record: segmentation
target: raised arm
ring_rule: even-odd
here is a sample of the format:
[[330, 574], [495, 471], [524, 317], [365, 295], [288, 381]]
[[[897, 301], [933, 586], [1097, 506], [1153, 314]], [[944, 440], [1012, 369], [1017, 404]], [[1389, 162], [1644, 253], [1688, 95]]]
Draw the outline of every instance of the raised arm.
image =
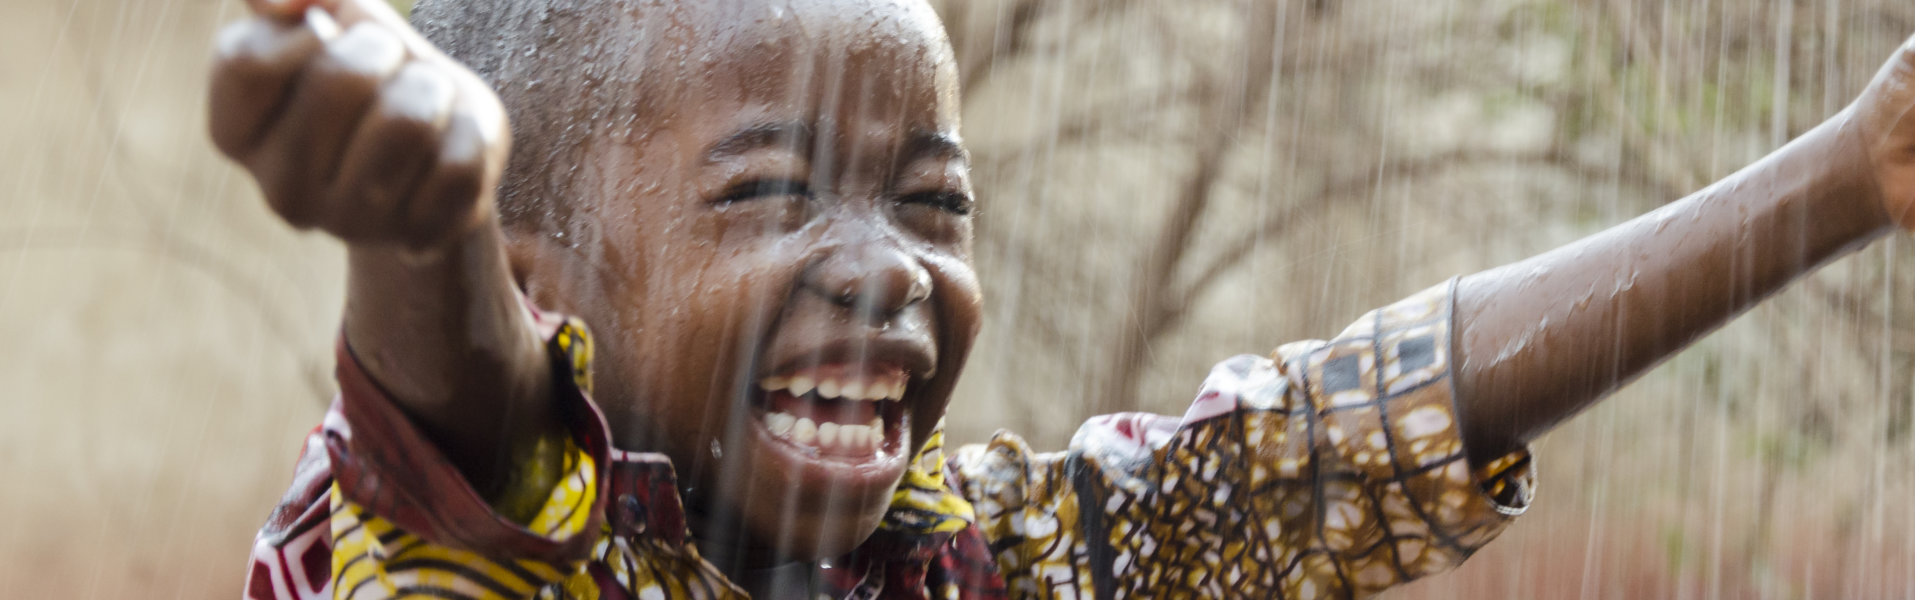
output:
[[507, 123], [497, 98], [474, 74], [437, 51], [380, 0], [250, 0], [255, 16], [224, 28], [218, 37], [210, 93], [210, 129], [216, 147], [251, 171], [272, 208], [295, 227], [320, 229], [346, 242], [349, 256], [348, 296], [342, 335], [361, 367], [484, 494], [495, 492], [521, 472], [557, 474], [558, 451], [536, 451], [559, 430], [544, 345], [515, 291], [492, 198], [509, 146]]
[[1494, 458], [1545, 432], [1799, 277], [1900, 227], [1913, 228], [1914, 42], [1910, 39], [1882, 68], [1859, 99], [1829, 120], [1755, 163], [1702, 190], [1645, 215], [1550, 252], [1462, 278], [1456, 298], [1458, 408], [1470, 457]]

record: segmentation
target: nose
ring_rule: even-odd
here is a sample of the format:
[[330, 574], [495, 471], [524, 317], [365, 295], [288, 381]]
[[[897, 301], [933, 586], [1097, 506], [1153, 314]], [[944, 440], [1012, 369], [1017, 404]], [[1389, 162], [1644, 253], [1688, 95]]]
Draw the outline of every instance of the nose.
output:
[[882, 321], [929, 297], [932, 283], [931, 276], [925, 267], [901, 250], [883, 242], [876, 242], [841, 246], [829, 252], [809, 268], [803, 280], [803, 287], [838, 306], [851, 310], [861, 320]]

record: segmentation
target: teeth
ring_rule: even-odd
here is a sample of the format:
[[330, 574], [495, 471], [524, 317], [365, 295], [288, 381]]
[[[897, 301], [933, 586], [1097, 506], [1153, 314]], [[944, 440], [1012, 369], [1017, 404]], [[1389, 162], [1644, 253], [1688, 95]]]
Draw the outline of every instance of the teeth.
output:
[[806, 374], [789, 376], [769, 376], [760, 380], [759, 385], [762, 389], [773, 391], [785, 391], [795, 397], [803, 397], [812, 392], [822, 399], [842, 399], [864, 401], [899, 400], [903, 398], [908, 384], [904, 373], [899, 376], [880, 376], [869, 379], [855, 379], [830, 376], [819, 378]]
[[787, 388], [790, 380], [785, 377], [773, 376], [762, 379], [759, 384], [762, 389], [767, 390], [781, 390]]
[[786, 437], [794, 428], [796, 424], [796, 417], [786, 413], [773, 412], [766, 415], [765, 422], [768, 429], [777, 436]]
[[820, 423], [818, 430], [818, 445], [824, 448], [832, 448], [839, 445], [840, 440], [839, 431], [841, 427], [838, 423], [831, 422]]
[[776, 437], [789, 440], [797, 444], [814, 446], [822, 449], [845, 450], [874, 450], [884, 444], [885, 434], [882, 418], [873, 417], [868, 424], [844, 424], [832, 422], [817, 422], [807, 417], [798, 417], [784, 412], [772, 412], [765, 415], [763, 421], [767, 429]]
[[815, 442], [816, 428], [815, 424], [810, 418], [800, 417], [794, 424], [791, 438], [796, 442], [803, 444], [811, 444]]
[[800, 375], [792, 378], [787, 388], [790, 394], [796, 397], [801, 397], [814, 390], [814, 381], [812, 377], [805, 375]]

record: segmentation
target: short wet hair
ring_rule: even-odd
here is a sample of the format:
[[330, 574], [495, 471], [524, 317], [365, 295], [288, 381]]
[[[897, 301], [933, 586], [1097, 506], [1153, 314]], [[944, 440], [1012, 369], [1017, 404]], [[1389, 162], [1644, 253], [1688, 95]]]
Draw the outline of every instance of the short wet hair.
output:
[[632, 128], [649, 103], [646, 80], [671, 79], [654, 64], [655, 49], [665, 38], [663, 26], [674, 21], [677, 3], [654, 0], [421, 0], [411, 9], [410, 22], [432, 43], [473, 70], [498, 93], [512, 125], [514, 146], [500, 185], [498, 204], [503, 225], [522, 231], [561, 231], [571, 223], [576, 180], [584, 147], [592, 134], [615, 127]]

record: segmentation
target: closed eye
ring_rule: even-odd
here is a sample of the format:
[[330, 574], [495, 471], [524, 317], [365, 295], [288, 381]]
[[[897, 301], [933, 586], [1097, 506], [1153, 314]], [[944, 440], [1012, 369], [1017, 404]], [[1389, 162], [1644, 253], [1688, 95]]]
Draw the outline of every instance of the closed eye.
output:
[[963, 192], [943, 190], [913, 193], [902, 196], [898, 201], [909, 204], [921, 204], [940, 209], [953, 214], [963, 216], [971, 214], [974, 202], [971, 196]]
[[796, 196], [808, 197], [812, 194], [806, 182], [788, 179], [759, 179], [742, 182], [728, 188], [714, 201], [720, 205], [769, 197]]

